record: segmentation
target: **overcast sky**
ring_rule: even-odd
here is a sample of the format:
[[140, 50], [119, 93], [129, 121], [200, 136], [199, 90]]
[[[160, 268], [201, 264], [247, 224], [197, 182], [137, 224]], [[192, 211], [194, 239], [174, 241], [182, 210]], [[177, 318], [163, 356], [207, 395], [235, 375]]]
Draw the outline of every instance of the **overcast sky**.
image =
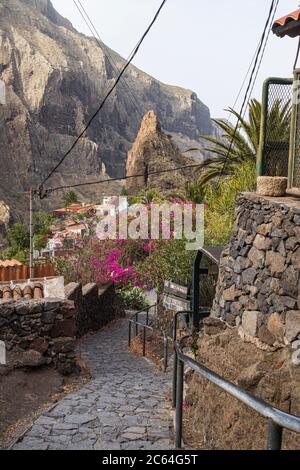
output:
[[[209, 106], [214, 117], [224, 116], [224, 108], [232, 106], [259, 42], [272, 0], [168, 0], [163, 12], [139, 52], [134, 64], [161, 81], [191, 89], [196, 92], [201, 100]], [[126, 58], [130, 53], [152, 18], [162, 0], [81, 0], [92, 19], [101, 38], [107, 45]], [[254, 94], [260, 100], [263, 80], [269, 76], [291, 76], [297, 45], [297, 39], [279, 39], [271, 33], [268, 46]], [[71, 21], [74, 27], [83, 33], [90, 34], [72, 0], [51, 0], [56, 9]], [[280, 0], [276, 18], [294, 11], [299, 6], [299, 0]]]

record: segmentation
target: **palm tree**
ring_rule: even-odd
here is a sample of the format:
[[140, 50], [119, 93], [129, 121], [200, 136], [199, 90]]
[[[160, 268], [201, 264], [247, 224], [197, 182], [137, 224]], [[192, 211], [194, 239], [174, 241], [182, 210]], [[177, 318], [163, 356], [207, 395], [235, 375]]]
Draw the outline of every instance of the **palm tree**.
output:
[[68, 207], [73, 204], [77, 204], [79, 201], [78, 196], [76, 192], [72, 190], [65, 194], [65, 195], [63, 199], [63, 204], [64, 202], [65, 207]]
[[[220, 175], [227, 176], [234, 174], [242, 164], [249, 161], [255, 163], [259, 147], [262, 106], [256, 99], [252, 99], [249, 104], [249, 112], [248, 121], [241, 116], [232, 107], [228, 111], [240, 121], [236, 132], [236, 126], [223, 119], [217, 119], [213, 120], [222, 131], [221, 139], [209, 136], [204, 136], [201, 138], [214, 145], [204, 149], [212, 155], [204, 160], [200, 168], [200, 175], [198, 183], [202, 185]], [[291, 118], [291, 103], [289, 102], [282, 104], [281, 100], [276, 100], [269, 112], [269, 118], [270, 126], [268, 137], [269, 141], [283, 142], [287, 142], [289, 137]]]
[[134, 203], [143, 204], [152, 204], [154, 203], [159, 204], [162, 200], [161, 196], [158, 191], [157, 189], [153, 188], [149, 189], [145, 189], [141, 191], [138, 195], [133, 198], [134, 202]]
[[202, 204], [204, 200], [205, 196], [205, 191], [202, 185], [197, 181], [190, 181], [186, 183], [185, 187], [185, 191], [187, 199], [192, 202], [196, 204]]

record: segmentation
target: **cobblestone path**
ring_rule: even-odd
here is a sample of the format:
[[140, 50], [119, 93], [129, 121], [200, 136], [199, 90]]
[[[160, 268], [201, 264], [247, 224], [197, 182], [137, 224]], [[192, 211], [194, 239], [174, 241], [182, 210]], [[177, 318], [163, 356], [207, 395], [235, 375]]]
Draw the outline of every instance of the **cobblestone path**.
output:
[[168, 398], [170, 394], [171, 373], [164, 374], [142, 357], [138, 357], [128, 352], [127, 343], [128, 321], [122, 320], [85, 339], [80, 351], [93, 375], [92, 380], [80, 390], [65, 397], [50, 411], [43, 414], [37, 419], [31, 430], [27, 432], [20, 442], [14, 445], [13, 449], [58, 450], [62, 449], [73, 450], [118, 450], [122, 449], [131, 450], [139, 449], [156, 450], [173, 449], [173, 442], [171, 437], [172, 413]]

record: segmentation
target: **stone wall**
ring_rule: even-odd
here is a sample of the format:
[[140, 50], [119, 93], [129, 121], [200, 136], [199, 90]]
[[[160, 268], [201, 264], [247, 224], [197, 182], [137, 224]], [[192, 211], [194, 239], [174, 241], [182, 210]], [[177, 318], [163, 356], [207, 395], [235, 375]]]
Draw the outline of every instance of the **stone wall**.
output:
[[107, 324], [114, 320], [125, 316], [125, 311], [121, 304], [119, 299], [116, 294], [114, 284], [111, 283], [101, 289], [95, 284], [88, 284], [82, 288], [81, 284], [71, 283], [65, 289], [67, 299], [74, 301], [76, 309], [76, 317], [75, 321], [77, 338], [79, 338], [91, 331], [97, 331], [102, 328]]
[[[281, 348], [271, 352], [262, 350], [250, 342], [244, 342], [239, 336], [236, 328], [221, 328], [221, 322], [214, 319], [216, 323], [214, 328], [205, 326], [205, 334], [201, 335], [198, 342], [197, 361], [232, 383], [236, 384], [249, 393], [286, 412], [300, 417], [300, 367], [293, 366], [292, 353], [289, 348]], [[262, 450], [266, 448], [267, 421], [245, 405], [199, 375], [187, 373], [186, 393], [185, 398], [186, 405], [185, 418], [188, 423], [185, 427], [188, 434], [185, 438], [190, 448], [214, 450]], [[283, 449], [300, 450], [300, 436], [285, 430], [283, 434]]]
[[54, 365], [62, 374], [69, 374], [75, 369], [75, 356], [74, 352], [75, 344], [75, 310], [74, 303], [72, 302], [55, 299], [39, 299], [41, 300], [17, 301], [0, 300], [0, 339], [5, 343], [7, 354], [7, 364], [8, 368], [28, 367], [38, 367], [44, 365]]
[[76, 370], [76, 358], [75, 351], [76, 339], [90, 332], [98, 330], [113, 320], [125, 316], [125, 312], [120, 304], [113, 283], [100, 290], [95, 284], [89, 284], [82, 288], [80, 284], [71, 284], [66, 287], [66, 294], [67, 300], [55, 299], [23, 300], [0, 300], [0, 340], [5, 343], [7, 354], [7, 364], [6, 369], [24, 367], [38, 367], [46, 365], [55, 367], [63, 374], [69, 374]]
[[273, 198], [261, 197], [251, 193], [244, 193], [239, 198], [235, 224], [229, 245], [225, 250], [222, 257], [216, 295], [212, 311], [212, 316], [222, 319], [230, 325], [239, 327], [240, 334], [246, 338], [255, 338], [257, 342], [273, 347], [287, 345], [300, 338], [300, 286], [299, 282], [300, 262], [300, 200], [289, 198]]

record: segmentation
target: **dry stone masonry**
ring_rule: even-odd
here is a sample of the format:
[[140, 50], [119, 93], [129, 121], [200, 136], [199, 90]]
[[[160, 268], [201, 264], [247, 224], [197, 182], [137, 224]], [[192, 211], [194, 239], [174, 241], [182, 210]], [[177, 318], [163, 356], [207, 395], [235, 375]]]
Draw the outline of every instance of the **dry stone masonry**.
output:
[[28, 300], [0, 299], [0, 340], [4, 342], [6, 346], [8, 359], [7, 368], [28, 367], [39, 367], [45, 365], [51, 365], [55, 367], [63, 374], [69, 374], [76, 370], [75, 340], [90, 332], [97, 331], [110, 322], [125, 315], [116, 295], [114, 287], [111, 283], [100, 290], [96, 284], [89, 284], [82, 288], [80, 284], [71, 284], [66, 287], [66, 300], [56, 299], [34, 299]]
[[116, 293], [115, 288], [113, 283], [110, 283], [106, 286], [100, 289], [96, 284], [92, 283], [88, 284], [83, 287], [77, 283], [70, 283], [65, 290], [67, 299], [74, 301], [76, 309], [75, 325], [76, 331], [76, 337], [80, 338], [88, 333], [92, 331], [97, 331], [107, 324], [114, 320], [125, 316], [125, 312]]
[[279, 346], [289, 344], [300, 338], [300, 286], [299, 282], [300, 264], [300, 201], [292, 198], [280, 198], [262, 197], [255, 194], [249, 193], [240, 195], [236, 217], [236, 221], [230, 242], [223, 254], [216, 296], [211, 316], [222, 319], [232, 326], [238, 326], [241, 334], [251, 338], [255, 338], [261, 342], [270, 346]]
[[75, 356], [74, 352], [75, 344], [75, 310], [73, 302], [66, 302], [55, 299], [43, 299], [39, 300], [19, 301], [10, 300], [12, 301], [0, 300], [0, 338], [5, 343], [8, 354], [8, 365], [11, 367], [38, 367], [44, 365], [54, 365], [61, 373], [66, 374], [70, 373], [74, 370], [75, 364]]

